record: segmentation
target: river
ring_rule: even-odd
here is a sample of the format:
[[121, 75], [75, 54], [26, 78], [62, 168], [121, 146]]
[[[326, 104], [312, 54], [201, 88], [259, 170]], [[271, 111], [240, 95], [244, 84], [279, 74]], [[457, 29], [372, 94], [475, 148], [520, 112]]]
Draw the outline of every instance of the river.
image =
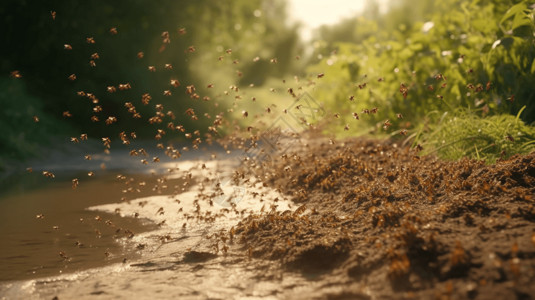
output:
[[[112, 152], [108, 155], [93, 153], [91, 162], [77, 163], [79, 155], [66, 158], [65, 154], [32, 165], [33, 172], [19, 175], [10, 192], [3, 194], [0, 204], [2, 246], [0, 252], [0, 299], [50, 299], [54, 297], [61, 299], [85, 298], [97, 295], [101, 298], [149, 298], [159, 294], [163, 298], [189, 298], [193, 299], [241, 297], [264, 299], [273, 298], [284, 284], [292, 287], [300, 278], [286, 275], [283, 285], [278, 274], [273, 274], [273, 281], [258, 281], [256, 276], [270, 269], [270, 262], [250, 259], [236, 242], [230, 241], [223, 243], [216, 240], [215, 236], [226, 234], [242, 217], [271, 207], [281, 211], [291, 209], [291, 203], [277, 192], [250, 178], [247, 190], [229, 180], [239, 162], [237, 154], [228, 154], [220, 149], [212, 149], [201, 152], [187, 153], [177, 161], [162, 158], [159, 163], [142, 164], [138, 157], [131, 158], [126, 150]], [[56, 170], [55, 178], [47, 178], [41, 174], [45, 170]], [[73, 178], [78, 178], [78, 185], [73, 187]], [[95, 172], [92, 177], [87, 177], [87, 172]]]

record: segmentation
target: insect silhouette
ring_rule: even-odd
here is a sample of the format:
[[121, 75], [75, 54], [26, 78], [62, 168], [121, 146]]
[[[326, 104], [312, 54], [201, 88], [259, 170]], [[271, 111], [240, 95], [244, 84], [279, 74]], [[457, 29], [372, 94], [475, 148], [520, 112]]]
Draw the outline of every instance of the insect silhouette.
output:
[[170, 83], [173, 87], [177, 87], [181, 85], [180, 84], [179, 81], [175, 79], [171, 79], [170, 82]]
[[401, 85], [400, 83], [400, 87], [399, 90], [402, 95], [405, 100], [408, 94], [408, 89], [406, 85], [402, 83]]
[[22, 78], [22, 76], [18, 70], [15, 70], [10, 73], [10, 77], [15, 78]]

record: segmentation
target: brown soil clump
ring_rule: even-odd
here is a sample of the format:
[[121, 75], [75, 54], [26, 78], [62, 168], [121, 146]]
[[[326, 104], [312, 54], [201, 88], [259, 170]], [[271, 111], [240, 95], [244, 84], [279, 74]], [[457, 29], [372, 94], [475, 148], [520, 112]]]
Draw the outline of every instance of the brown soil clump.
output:
[[524, 156], [516, 156], [492, 165], [466, 159], [455, 162], [443, 161], [431, 156], [419, 157], [414, 149], [400, 146], [391, 141], [354, 140], [336, 142], [321, 140], [290, 149], [273, 160], [256, 164], [255, 172], [263, 181], [290, 196], [298, 208], [292, 211], [278, 213], [273, 210], [247, 217], [235, 229], [236, 238], [250, 256], [279, 262], [285, 270], [301, 272], [305, 276], [341, 286], [339, 297], [351, 292], [351, 288], [357, 282], [365, 285], [371, 298], [398, 298], [402, 297], [433, 298], [449, 297], [453, 298], [502, 299], [506, 298], [519, 299], [535, 297], [535, 165], [535, 153]]

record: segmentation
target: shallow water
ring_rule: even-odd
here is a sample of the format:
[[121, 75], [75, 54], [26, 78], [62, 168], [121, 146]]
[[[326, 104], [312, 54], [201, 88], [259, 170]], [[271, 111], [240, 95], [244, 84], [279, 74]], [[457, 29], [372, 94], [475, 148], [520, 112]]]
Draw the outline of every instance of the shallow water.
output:
[[[187, 218], [195, 213], [196, 207], [194, 203], [199, 199], [199, 184], [188, 191], [175, 195], [165, 195], [142, 197], [129, 202], [113, 203], [88, 207], [89, 211], [100, 214], [107, 212], [114, 212], [118, 207], [124, 216], [136, 213], [151, 219], [153, 223], [166, 222], [154, 230], [138, 234], [130, 240], [134, 245], [144, 245], [139, 251], [140, 256], [126, 263], [117, 263], [106, 266], [72, 273], [26, 281], [14, 281], [0, 286], [0, 295], [8, 299], [20, 297], [32, 299], [50, 299], [56, 296], [60, 299], [71, 299], [97, 296], [102, 299], [150, 299], [155, 297], [162, 299], [278, 299], [277, 294], [286, 288], [286, 292], [291, 292], [296, 283], [303, 280], [300, 276], [286, 275], [282, 278], [275, 274], [271, 267], [271, 262], [250, 259], [236, 242], [229, 243], [230, 248], [228, 252], [222, 251], [223, 244], [219, 243], [219, 250], [214, 249], [215, 233], [226, 231], [241, 219], [241, 214], [228, 213], [210, 222], [196, 218]], [[274, 204], [273, 199], [281, 197], [276, 202], [280, 211], [289, 209], [289, 203], [282, 199], [281, 195], [270, 189], [261, 187], [259, 182], [256, 188], [242, 192], [234, 187], [226, 185], [223, 189], [228, 197], [223, 197], [211, 205], [205, 201], [198, 201], [201, 212], [212, 216], [229, 207], [227, 201], [234, 201], [238, 210], [243, 210], [247, 214], [253, 212], [258, 213], [264, 205]], [[212, 167], [211, 162], [193, 162], [180, 165], [185, 168], [202, 164]], [[267, 271], [274, 273], [272, 280], [258, 280], [259, 276], [265, 276]], [[253, 191], [260, 191], [263, 195], [263, 201], [251, 195]], [[200, 176], [208, 175], [199, 170], [195, 175]], [[210, 186], [204, 191], [210, 193]], [[154, 213], [161, 209], [164, 213]]]
[[[111, 154], [102, 153], [102, 146], [96, 141], [90, 141], [77, 145], [68, 144], [47, 154], [47, 159], [28, 162], [28, 167], [32, 167], [33, 172], [21, 172], [26, 167], [18, 166], [19, 171], [0, 179], [0, 282], [33, 278], [69, 273], [133, 259], [139, 256], [139, 252], [123, 238], [126, 236], [152, 230], [157, 226], [147, 219], [112, 212], [94, 212], [87, 210], [88, 207], [119, 202], [161, 193], [173, 193], [172, 189], [165, 190], [153, 188], [166, 169], [176, 167], [176, 163], [163, 155], [152, 143], [144, 142], [133, 143], [127, 147], [113, 144]], [[143, 148], [151, 155], [162, 155], [161, 164], [153, 163], [146, 165], [140, 163], [140, 157], [129, 156], [130, 148], [138, 149]], [[185, 152], [182, 159], [186, 161], [202, 155], [195, 152]], [[47, 178], [41, 174], [44, 170], [55, 173], [55, 178]], [[79, 185], [74, 189], [71, 182], [75, 178], [79, 179]], [[174, 184], [182, 186], [183, 180], [177, 177]], [[92, 160], [83, 159], [86, 154], [91, 154]], [[119, 174], [124, 174], [125, 178], [121, 180], [116, 179]], [[87, 172], [93, 172], [94, 176], [89, 177]], [[209, 151], [205, 151], [204, 155], [209, 155]]]
[[[63, 179], [57, 178], [45, 183], [38, 183], [38, 187], [20, 186], [0, 198], [0, 239], [2, 243], [0, 250], [0, 281], [24, 279], [55, 275], [66, 272], [73, 272], [94, 267], [101, 266], [135, 257], [136, 253], [115, 240], [124, 236], [124, 230], [128, 229], [134, 233], [140, 233], [154, 228], [153, 223], [128, 217], [121, 217], [113, 213], [92, 212], [85, 209], [91, 206], [120, 201], [123, 196], [121, 183], [114, 179], [114, 173], [88, 180], [84, 179], [76, 189], [72, 189], [70, 177]], [[29, 179], [36, 174], [28, 174], [21, 179]], [[60, 256], [60, 252], [64, 253], [65, 257]]]
[[[116, 172], [108, 172], [89, 180], [82, 174], [57, 174], [56, 178], [33, 189], [17, 188], [15, 192], [0, 197], [1, 237], [5, 242], [0, 251], [0, 299], [49, 299], [57, 296], [62, 299], [98, 296], [102, 298], [151, 298], [157, 294], [161, 298], [203, 299], [208, 298], [241, 298], [272, 299], [280, 290], [281, 286], [293, 286], [301, 277], [285, 276], [284, 281], [275, 274], [272, 281], [259, 282], [258, 278], [271, 268], [271, 262], [252, 261], [241, 246], [234, 242], [227, 243], [228, 253], [214, 236], [226, 232], [244, 216], [274, 207], [280, 211], [292, 209], [290, 202], [282, 195], [251, 178], [246, 189], [231, 182], [230, 178], [239, 162], [235, 157], [218, 152], [218, 159], [192, 158], [178, 162], [165, 162], [151, 165], [147, 172], [118, 180]], [[70, 179], [77, 176], [84, 179], [76, 189], [72, 189]], [[140, 188], [144, 182], [141, 192], [123, 193], [128, 187]], [[208, 199], [206, 195], [216, 193], [216, 184], [224, 194]], [[127, 228], [136, 234], [130, 237], [123, 230]], [[165, 174], [165, 182], [158, 182], [161, 174]], [[63, 251], [67, 260], [58, 254]], [[149, 171], [160, 175], [148, 175]], [[125, 195], [128, 201], [120, 201]], [[36, 218], [41, 213], [45, 218]], [[218, 215], [212, 220], [205, 219]]]

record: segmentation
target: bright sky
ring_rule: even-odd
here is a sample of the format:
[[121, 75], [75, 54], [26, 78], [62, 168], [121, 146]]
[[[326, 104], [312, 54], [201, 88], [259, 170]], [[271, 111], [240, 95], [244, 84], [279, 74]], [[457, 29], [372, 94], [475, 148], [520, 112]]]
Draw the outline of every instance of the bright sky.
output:
[[[334, 24], [338, 22], [343, 18], [352, 17], [363, 10], [365, 6], [366, 0], [288, 0], [288, 10], [290, 17], [295, 21], [300, 21], [303, 25], [302, 32], [301, 32], [303, 40], [310, 40], [313, 29], [325, 24]], [[382, 4], [386, 4], [387, 0], [375, 0]]]

